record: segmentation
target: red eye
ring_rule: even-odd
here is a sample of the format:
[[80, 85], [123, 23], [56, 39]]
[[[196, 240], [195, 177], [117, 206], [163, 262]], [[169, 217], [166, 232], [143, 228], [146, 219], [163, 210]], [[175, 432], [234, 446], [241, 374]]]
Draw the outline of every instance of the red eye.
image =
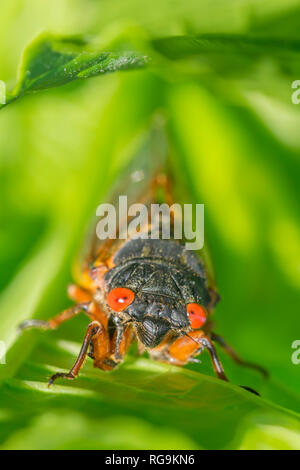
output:
[[107, 302], [109, 306], [112, 310], [117, 311], [119, 312], [124, 310], [126, 308], [133, 302], [134, 298], [134, 292], [129, 289], [120, 287], [114, 289], [110, 291], [107, 297]]
[[192, 329], [195, 329], [200, 328], [206, 321], [207, 316], [205, 308], [200, 305], [196, 303], [189, 303], [187, 306], [187, 310]]

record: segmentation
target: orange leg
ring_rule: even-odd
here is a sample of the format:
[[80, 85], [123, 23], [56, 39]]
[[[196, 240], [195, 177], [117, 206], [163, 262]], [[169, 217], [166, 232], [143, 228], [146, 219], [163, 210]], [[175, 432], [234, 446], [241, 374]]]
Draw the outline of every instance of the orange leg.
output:
[[62, 312], [53, 318], [47, 321], [43, 320], [33, 319], [27, 320], [19, 325], [19, 330], [29, 329], [34, 328], [38, 328], [46, 330], [49, 329], [55, 329], [62, 323], [70, 319], [78, 314], [82, 312], [88, 313], [91, 302], [84, 303], [78, 304]]
[[75, 284], [70, 284], [67, 289], [68, 295], [70, 299], [77, 303], [81, 303], [90, 302], [92, 299], [92, 294], [86, 289]]
[[185, 335], [178, 338], [169, 346], [167, 350], [167, 354], [170, 358], [170, 362], [171, 362], [177, 365], [183, 365], [188, 363], [192, 357], [200, 353], [203, 348], [200, 343], [200, 339], [204, 336], [204, 332], [201, 330], [195, 330], [197, 331], [192, 331]]
[[65, 310], [51, 319], [47, 321], [43, 320], [33, 319], [27, 320], [19, 325], [19, 330], [29, 329], [33, 328], [48, 329], [55, 329], [62, 323], [70, 319], [80, 313], [84, 312], [89, 315], [89, 310], [92, 303], [92, 294], [83, 288], [76, 285], [70, 285], [68, 288], [69, 297], [78, 303], [74, 306]]
[[94, 361], [94, 367], [104, 370], [109, 370], [113, 369], [116, 365], [110, 358], [111, 347], [109, 335], [107, 328], [102, 327], [102, 328], [95, 337], [91, 340], [91, 351], [89, 355]]
[[203, 349], [207, 349], [210, 355], [215, 372], [218, 377], [223, 380], [228, 381], [223, 368], [211, 339], [201, 330], [196, 330], [190, 332], [187, 334], [178, 338], [164, 351], [160, 353], [161, 355], [160, 359], [170, 362], [177, 365], [183, 365], [192, 361], [195, 356], [201, 353]]
[[124, 356], [128, 349], [133, 338], [132, 329], [131, 331], [131, 327], [121, 328], [115, 330], [112, 340], [110, 342], [108, 332], [105, 328], [98, 335], [93, 338], [92, 343], [92, 352], [90, 356], [94, 359], [94, 366], [103, 370], [110, 370], [114, 368], [122, 361]]
[[[170, 344], [163, 344], [151, 351], [151, 355], [154, 359], [181, 366], [190, 362], [196, 361], [195, 356], [201, 353], [203, 349], [207, 349], [210, 355], [215, 373], [221, 380], [228, 381], [222, 365], [212, 341], [213, 340], [220, 342], [220, 337], [212, 333], [208, 334], [201, 330], [195, 330], [178, 338]], [[231, 348], [226, 345], [227, 352], [240, 364], [241, 360]], [[240, 387], [259, 396], [259, 393], [254, 390], [250, 387], [244, 386]], [[255, 366], [256, 369], [260, 369], [261, 372], [265, 369]], [[249, 362], [245, 364], [249, 367]], [[223, 344], [224, 348], [224, 341], [222, 338]], [[254, 367], [252, 363], [250, 367]]]
[[80, 303], [70, 308], [65, 310], [48, 321], [44, 320], [33, 319], [27, 320], [19, 325], [19, 330], [29, 329], [33, 328], [37, 328], [45, 330], [50, 329], [52, 330], [57, 328], [63, 323], [69, 320], [80, 313], [84, 313], [89, 316], [92, 320], [96, 320], [102, 323], [106, 328], [108, 319], [104, 312], [100, 308], [96, 302], [92, 301]]
[[[84, 364], [87, 354], [94, 359], [94, 367], [104, 370], [110, 370], [116, 367], [125, 354], [130, 344], [132, 337], [132, 333], [130, 327], [126, 328], [117, 340], [118, 336], [116, 333], [111, 343], [109, 336], [108, 331], [100, 322], [95, 320], [89, 325], [83, 341], [83, 343], [77, 359], [71, 370], [67, 373], [58, 373], [53, 375], [49, 381], [49, 385], [52, 385], [55, 380], [59, 378], [65, 378], [70, 380], [75, 379], [78, 375], [80, 370]], [[91, 349], [91, 353], [88, 354], [89, 349]]]
[[77, 359], [74, 365], [68, 373], [57, 373], [52, 376], [49, 381], [48, 386], [52, 385], [56, 379], [61, 378], [65, 378], [71, 380], [76, 378], [85, 361], [91, 342], [93, 339], [99, 336], [105, 331], [101, 324], [97, 321], [93, 321], [88, 327], [84, 338], [82, 346]]

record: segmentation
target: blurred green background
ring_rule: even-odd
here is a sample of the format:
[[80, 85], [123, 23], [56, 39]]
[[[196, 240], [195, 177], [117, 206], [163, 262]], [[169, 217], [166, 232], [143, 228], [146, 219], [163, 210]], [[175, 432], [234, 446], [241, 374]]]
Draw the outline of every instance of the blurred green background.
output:
[[[289, 0], [152, 1], [124, 0], [1, 0], [0, 77], [11, 91], [16, 83], [16, 72], [23, 48], [43, 30], [61, 36], [83, 35], [94, 40], [102, 51], [137, 50], [151, 58], [146, 68], [113, 73], [27, 96], [0, 111], [0, 182], [1, 186], [0, 273], [0, 339], [7, 345], [6, 365], [0, 365], [0, 447], [7, 449], [195, 449], [199, 448], [286, 449], [300, 448], [300, 421], [299, 366], [292, 363], [292, 343], [300, 338], [299, 314], [300, 258], [299, 229], [299, 205], [300, 105], [291, 104], [292, 82], [300, 78], [300, 2]], [[248, 385], [258, 389], [263, 398], [259, 399], [233, 385], [224, 384], [214, 378], [208, 358], [203, 357], [203, 364], [180, 369], [158, 364], [131, 354], [123, 366], [109, 374], [96, 370], [88, 362], [78, 381], [47, 388], [47, 378], [54, 371], [71, 368], [88, 320], [78, 317], [54, 333], [28, 332], [17, 338], [16, 326], [27, 317], [49, 318], [71, 304], [66, 295], [66, 286], [71, 279], [72, 265], [82, 245], [88, 221], [112, 182], [132, 156], [136, 155], [158, 121], [163, 124], [172, 158], [176, 161], [195, 200], [205, 204], [205, 228], [222, 300], [216, 310], [217, 329], [244, 358], [265, 366], [272, 375], [268, 381], [235, 365], [220, 351], [225, 370], [234, 384]]]

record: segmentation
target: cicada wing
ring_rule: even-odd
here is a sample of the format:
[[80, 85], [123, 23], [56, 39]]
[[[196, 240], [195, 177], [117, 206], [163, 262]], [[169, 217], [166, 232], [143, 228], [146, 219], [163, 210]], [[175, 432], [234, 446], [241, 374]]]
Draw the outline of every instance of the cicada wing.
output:
[[[185, 204], [191, 204], [195, 209], [195, 205], [203, 202], [199, 201], [196, 193], [190, 185], [189, 176], [186, 170], [185, 164], [178, 158], [174, 158], [168, 163], [172, 169], [171, 180], [172, 199], [180, 203], [183, 208]], [[201, 249], [194, 250], [201, 262], [207, 281], [207, 288], [213, 291], [212, 295], [218, 298], [216, 283], [215, 273], [209, 247], [209, 243], [207, 239], [203, 238], [204, 243]], [[184, 232], [182, 241], [185, 243], [190, 241], [184, 238]], [[204, 225], [202, 228], [204, 234]], [[183, 211], [184, 215], [185, 211]]]
[[128, 208], [133, 204], [141, 203], [148, 207], [154, 199], [155, 189], [155, 182], [166, 170], [166, 165], [167, 145], [164, 134], [160, 129], [154, 129], [147, 137], [130, 162], [130, 163], [120, 170], [120, 176], [116, 177], [111, 189], [107, 195], [102, 201], [106, 204], [110, 204], [114, 209], [113, 213], [115, 217], [116, 225], [116, 229], [111, 238], [106, 238], [105, 234], [102, 236], [96, 228], [100, 218], [95, 216], [90, 224], [89, 233], [87, 237], [86, 249], [82, 252], [78, 263], [75, 268], [75, 274], [77, 278], [84, 266], [105, 263], [112, 257], [123, 244], [127, 237], [127, 228], [131, 218], [128, 214]]

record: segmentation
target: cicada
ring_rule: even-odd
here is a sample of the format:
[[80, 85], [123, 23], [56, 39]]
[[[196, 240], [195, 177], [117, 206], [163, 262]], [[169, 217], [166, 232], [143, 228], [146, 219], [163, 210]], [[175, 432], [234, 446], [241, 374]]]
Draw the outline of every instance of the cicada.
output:
[[[77, 275], [76, 283], [69, 286], [68, 295], [76, 304], [48, 321], [32, 319], [24, 322], [20, 328], [30, 328], [55, 329], [76, 315], [83, 313], [88, 316], [90, 322], [85, 333], [81, 349], [73, 367], [66, 373], [56, 373], [50, 378], [49, 385], [59, 378], [74, 380], [78, 375], [88, 355], [93, 361], [94, 367], [108, 372], [121, 364], [131, 344], [137, 341], [139, 353], [147, 352], [152, 359], [179, 366], [198, 361], [197, 357], [206, 349], [209, 353], [215, 373], [221, 380], [228, 381], [214, 343], [219, 343], [232, 358], [239, 364], [255, 368], [264, 374], [264, 369], [251, 363], [243, 361], [225, 341], [221, 336], [213, 332], [213, 324], [211, 317], [219, 298], [215, 284], [204, 261], [198, 253], [187, 250], [183, 240], [175, 239], [172, 232], [176, 218], [176, 211], [171, 213], [170, 228], [170, 237], [166, 240], [161, 235], [164, 221], [160, 221], [154, 237], [150, 219], [145, 221], [138, 234], [124, 236], [124, 229], [134, 217], [120, 217], [120, 211], [116, 211], [117, 221], [116, 236], [108, 239], [100, 240], [94, 232], [88, 253]], [[123, 182], [114, 192], [112, 199], [116, 202], [118, 196], [126, 194], [130, 204], [142, 204], [148, 208], [163, 201], [171, 206], [175, 202], [173, 192], [174, 182], [166, 170], [158, 165], [150, 170], [144, 165], [140, 168], [136, 163], [134, 169], [130, 168], [128, 176], [123, 176]]]

